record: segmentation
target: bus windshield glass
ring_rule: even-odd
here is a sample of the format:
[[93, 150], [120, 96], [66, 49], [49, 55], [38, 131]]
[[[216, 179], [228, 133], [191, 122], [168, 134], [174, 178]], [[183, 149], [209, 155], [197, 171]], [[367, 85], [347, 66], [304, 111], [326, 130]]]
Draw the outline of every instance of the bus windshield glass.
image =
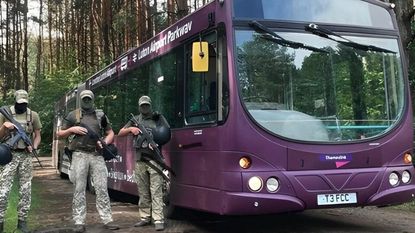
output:
[[359, 0], [289, 0], [234, 0], [234, 17], [241, 19], [247, 18], [252, 19], [261, 19], [286, 21], [313, 22], [331, 24], [338, 24], [360, 26], [393, 29], [393, 23], [390, 14], [382, 7]]
[[[404, 80], [397, 38], [393, 38], [353, 36], [343, 36], [346, 40], [354, 41], [352, 46], [305, 32], [289, 32], [259, 33], [253, 30], [236, 30], [236, 56], [241, 98], [252, 119], [268, 131], [276, 135], [295, 140], [318, 142], [349, 142], [379, 136], [391, 129], [398, 121], [403, 112], [404, 102]], [[293, 42], [307, 45], [308, 48], [292, 46]], [[274, 39], [276, 35], [291, 43], [281, 43], [281, 39]], [[363, 50], [366, 46], [378, 48], [374, 50]]]

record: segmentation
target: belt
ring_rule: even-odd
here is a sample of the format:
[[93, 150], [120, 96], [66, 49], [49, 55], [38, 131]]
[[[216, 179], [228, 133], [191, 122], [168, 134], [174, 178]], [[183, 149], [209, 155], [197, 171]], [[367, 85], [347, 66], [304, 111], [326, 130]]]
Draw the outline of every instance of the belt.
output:
[[25, 152], [28, 150], [24, 149], [16, 148], [18, 149], [14, 149], [13, 151], [18, 152]]
[[89, 153], [96, 152], [96, 149], [75, 149], [75, 151], [84, 152]]

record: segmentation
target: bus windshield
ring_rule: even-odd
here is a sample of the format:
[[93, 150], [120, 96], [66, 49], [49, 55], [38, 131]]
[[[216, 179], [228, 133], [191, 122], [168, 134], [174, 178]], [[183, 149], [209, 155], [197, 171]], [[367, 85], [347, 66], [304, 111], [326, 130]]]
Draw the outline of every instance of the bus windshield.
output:
[[393, 29], [393, 23], [390, 15], [387, 10], [381, 7], [364, 1], [358, 0], [289, 0], [234, 0], [234, 17], [240, 19], [246, 19], [244, 18], [255, 19], [277, 20], [286, 21], [310, 22], [356, 26], [374, 27], [378, 28]]
[[274, 41], [269, 38], [270, 33], [261, 33], [253, 30], [236, 30], [236, 56], [241, 98], [252, 119], [269, 132], [290, 139], [317, 142], [349, 142], [378, 136], [390, 130], [398, 121], [403, 111], [404, 102], [404, 81], [398, 44], [398, 40], [393, 38], [354, 36], [342, 36], [353, 43], [383, 49], [391, 52], [384, 52], [380, 49], [366, 51], [356, 46], [352, 46], [305, 32], [291, 32], [275, 31], [271, 34], [277, 35], [285, 40], [304, 44], [313, 49], [292, 46]]

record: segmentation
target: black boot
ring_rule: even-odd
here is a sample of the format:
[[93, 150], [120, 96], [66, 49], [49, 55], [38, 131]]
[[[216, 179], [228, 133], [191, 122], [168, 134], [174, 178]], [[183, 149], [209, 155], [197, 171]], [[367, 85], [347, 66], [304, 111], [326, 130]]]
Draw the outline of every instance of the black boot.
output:
[[30, 232], [27, 227], [26, 221], [22, 220], [18, 220], [18, 224], [17, 227], [20, 231], [24, 233], [28, 233]]

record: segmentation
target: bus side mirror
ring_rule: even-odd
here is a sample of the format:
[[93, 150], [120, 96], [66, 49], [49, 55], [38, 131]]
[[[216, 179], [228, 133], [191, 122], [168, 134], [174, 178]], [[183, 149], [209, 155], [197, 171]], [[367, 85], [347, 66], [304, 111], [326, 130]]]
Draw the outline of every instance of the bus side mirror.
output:
[[208, 63], [209, 59], [208, 44], [209, 43], [201, 41], [199, 42], [194, 42], [192, 48], [192, 71], [195, 72], [208, 72]]

